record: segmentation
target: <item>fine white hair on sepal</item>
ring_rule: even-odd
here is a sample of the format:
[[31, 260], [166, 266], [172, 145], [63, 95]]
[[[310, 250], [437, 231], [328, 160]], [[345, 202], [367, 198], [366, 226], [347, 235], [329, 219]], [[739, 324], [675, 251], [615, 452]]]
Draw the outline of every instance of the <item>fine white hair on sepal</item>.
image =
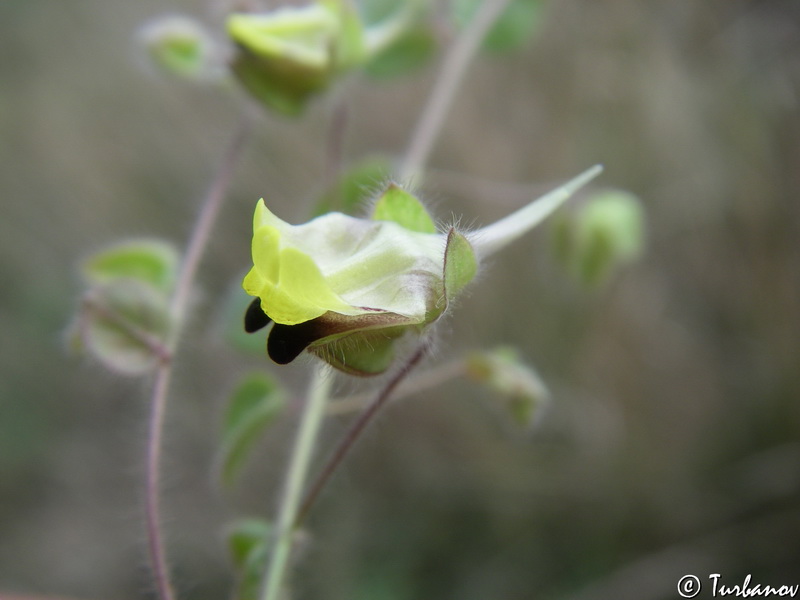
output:
[[363, 218], [370, 218], [377, 202], [388, 187], [395, 183], [388, 172], [379, 177], [372, 177], [369, 183], [364, 183], [359, 186], [361, 199], [358, 203], [359, 208], [357, 212]]

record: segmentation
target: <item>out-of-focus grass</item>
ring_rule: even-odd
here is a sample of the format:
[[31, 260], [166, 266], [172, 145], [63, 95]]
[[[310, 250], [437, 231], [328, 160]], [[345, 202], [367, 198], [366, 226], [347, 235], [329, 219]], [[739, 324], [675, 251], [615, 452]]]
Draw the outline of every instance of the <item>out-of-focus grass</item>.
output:
[[[607, 166], [602, 183], [637, 193], [647, 210], [649, 246], [645, 259], [591, 294], [580, 290], [550, 259], [544, 229], [496, 259], [442, 331], [441, 358], [460, 348], [510, 343], [519, 346], [553, 388], [555, 401], [532, 437], [516, 435], [468, 384], [457, 383], [392, 406], [363, 440], [310, 521], [311, 541], [300, 569], [297, 597], [326, 599], [673, 598], [681, 574], [718, 572], [735, 583], [750, 572], [759, 583], [793, 583], [800, 554], [800, 378], [797, 367], [800, 333], [800, 119], [800, 15], [794, 1], [550, 2], [539, 38], [521, 53], [477, 62], [432, 157], [432, 166], [497, 181], [544, 182], [562, 179], [597, 161]], [[147, 588], [139, 509], [146, 385], [105, 374], [94, 364], [65, 354], [61, 337], [79, 292], [76, 263], [93, 250], [127, 235], [159, 235], [182, 245], [217, 156], [236, 121], [237, 99], [161, 81], [139, 68], [131, 39], [137, 25], [166, 8], [204, 9], [195, 3], [7, 1], [0, 10], [0, 181], [4, 199], [0, 231], [0, 369], [0, 590], [88, 598], [134, 598]], [[324, 186], [326, 104], [322, 102], [300, 123], [269, 119], [259, 125], [208, 255], [172, 397], [165, 494], [169, 548], [185, 598], [224, 597], [230, 581], [219, 532], [233, 514], [269, 511], [279, 482], [291, 421], [273, 431], [243, 490], [226, 497], [210, 490], [209, 478], [223, 398], [245, 367], [264, 367], [301, 386], [303, 366], [281, 369], [228, 348], [218, 325], [223, 299], [247, 266], [251, 210], [262, 195], [288, 220], [302, 221]], [[376, 85], [356, 79], [338, 97], [351, 105], [347, 155], [354, 158], [377, 150], [400, 154], [436, 71], [432, 68], [410, 79]], [[487, 224], [517, 203], [499, 186], [450, 186], [432, 177], [425, 191], [439, 213]], [[329, 445], [345, 425], [337, 420], [323, 442]]]

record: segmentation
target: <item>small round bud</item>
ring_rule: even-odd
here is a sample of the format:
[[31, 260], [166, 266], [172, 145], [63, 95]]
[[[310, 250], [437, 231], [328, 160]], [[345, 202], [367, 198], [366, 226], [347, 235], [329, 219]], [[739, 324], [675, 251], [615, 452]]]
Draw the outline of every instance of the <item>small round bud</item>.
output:
[[212, 40], [201, 24], [190, 17], [176, 15], [158, 18], [141, 27], [138, 37], [145, 47], [152, 62], [160, 71], [172, 76], [193, 80], [206, 80], [212, 78], [220, 72], [212, 66], [214, 52]]
[[644, 243], [644, 214], [639, 199], [633, 195], [623, 191], [614, 190], [602, 192], [589, 197], [581, 209], [556, 223], [553, 238], [554, 250], [559, 259], [585, 284], [594, 285], [606, 280], [614, 269], [637, 259], [642, 254]]

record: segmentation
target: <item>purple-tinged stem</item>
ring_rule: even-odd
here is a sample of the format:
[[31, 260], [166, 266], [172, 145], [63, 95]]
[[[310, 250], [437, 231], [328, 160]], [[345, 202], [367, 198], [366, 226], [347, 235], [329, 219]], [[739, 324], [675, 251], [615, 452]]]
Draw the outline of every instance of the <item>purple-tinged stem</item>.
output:
[[[160, 600], [175, 600], [175, 593], [171, 582], [161, 528], [160, 491], [160, 470], [165, 412], [172, 371], [172, 360], [162, 360], [157, 367], [151, 400], [146, 453], [145, 516], [149, 551], [157, 593]], [[244, 119], [225, 152], [220, 166], [214, 176], [187, 245], [170, 308], [175, 325], [171, 345], [173, 354], [187, 310], [196, 272], [223, 202], [237, 162], [241, 154], [250, 129], [249, 120]]]

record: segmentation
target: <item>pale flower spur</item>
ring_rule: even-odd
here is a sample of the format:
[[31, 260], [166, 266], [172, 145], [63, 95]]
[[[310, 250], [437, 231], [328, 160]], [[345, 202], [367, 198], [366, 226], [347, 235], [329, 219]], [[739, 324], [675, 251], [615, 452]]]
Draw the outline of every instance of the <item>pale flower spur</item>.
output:
[[396, 184], [390, 184], [375, 202], [370, 218], [357, 218], [332, 211], [301, 225], [290, 225], [273, 214], [260, 199], [254, 214], [252, 249], [253, 266], [242, 282], [246, 293], [256, 297], [245, 313], [245, 330], [253, 333], [274, 322], [267, 341], [267, 353], [278, 364], [288, 364], [306, 350], [344, 372], [363, 376], [383, 373], [393, 362], [396, 341], [408, 332], [421, 333], [444, 314], [454, 298], [474, 279], [481, 261], [534, 227], [603, 170], [597, 165], [567, 183], [488, 227], [463, 233], [452, 226], [440, 231], [420, 201]]

